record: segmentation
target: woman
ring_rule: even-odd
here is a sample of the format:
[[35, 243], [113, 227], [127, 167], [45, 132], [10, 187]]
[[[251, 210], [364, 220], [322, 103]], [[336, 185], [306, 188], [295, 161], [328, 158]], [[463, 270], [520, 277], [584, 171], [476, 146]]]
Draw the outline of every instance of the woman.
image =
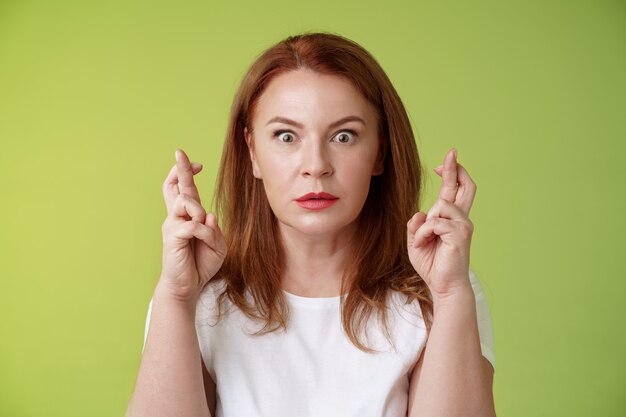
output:
[[439, 198], [427, 213], [418, 210], [422, 176], [418, 155], [407, 114], [393, 86], [374, 58], [355, 42], [330, 33], [311, 33], [288, 37], [263, 53], [251, 66], [234, 98], [216, 191], [216, 210], [224, 227], [223, 234], [214, 214], [204, 211], [193, 178], [203, 167], [191, 161], [181, 149], [176, 151], [176, 163], [165, 180], [163, 189], [168, 215], [163, 225], [163, 269], [150, 305], [144, 350], [134, 393], [126, 415], [245, 416], [495, 416], [492, 392], [493, 354], [487, 305], [468, 263], [473, 226], [468, 216], [477, 189], [452, 148], [435, 172], [443, 178]]

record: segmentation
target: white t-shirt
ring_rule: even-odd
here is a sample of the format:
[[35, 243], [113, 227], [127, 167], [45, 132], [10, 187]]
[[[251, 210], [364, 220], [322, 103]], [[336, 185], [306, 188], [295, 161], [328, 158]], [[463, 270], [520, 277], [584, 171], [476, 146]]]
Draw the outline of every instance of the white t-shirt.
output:
[[[289, 303], [291, 316], [286, 333], [281, 330], [260, 336], [252, 336], [253, 332], [262, 329], [262, 324], [250, 320], [226, 298], [225, 313], [216, 325], [216, 299], [226, 283], [222, 281], [207, 285], [203, 290], [196, 307], [196, 327], [201, 354], [206, 367], [216, 385], [216, 417], [291, 417], [295, 416], [388, 417], [406, 416], [408, 404], [409, 373], [417, 361], [426, 343], [426, 331], [418, 301], [405, 305], [406, 295], [392, 290], [390, 296], [392, 309], [388, 311], [389, 328], [396, 345], [395, 351], [385, 338], [374, 313], [371, 318], [366, 336], [361, 338], [362, 343], [383, 353], [370, 354], [357, 349], [345, 334], [341, 325], [340, 296], [324, 298], [312, 298], [299, 296], [283, 291]], [[491, 318], [487, 301], [476, 275], [470, 269], [470, 279], [476, 300], [478, 325], [482, 352], [495, 368], [495, 357]], [[144, 337], [144, 347], [148, 331], [152, 299], [149, 304]]]

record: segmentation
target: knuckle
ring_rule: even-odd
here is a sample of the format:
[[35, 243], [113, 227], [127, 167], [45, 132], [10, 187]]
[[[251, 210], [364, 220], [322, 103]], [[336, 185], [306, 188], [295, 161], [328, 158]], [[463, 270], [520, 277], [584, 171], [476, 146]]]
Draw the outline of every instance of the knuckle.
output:
[[436, 205], [439, 210], [440, 210], [444, 207], [446, 207], [451, 204], [446, 198], [441, 197], [437, 199]]
[[196, 230], [196, 225], [197, 223], [192, 220], [188, 220], [190, 221], [186, 221], [181, 224], [181, 228], [188, 234], [193, 234]]
[[172, 181], [169, 177], [167, 178], [166, 178], [162, 184], [162, 188], [163, 190], [167, 190], [170, 188], [176, 187], [178, 186], [177, 184], [172, 182]]
[[185, 206], [186, 207], [192, 207], [194, 202], [195, 202], [188, 194], [180, 193], [177, 197], [179, 201], [179, 203]]
[[198, 229], [198, 223], [192, 220], [190, 220], [185, 222], [185, 226], [188, 232], [188, 233], [193, 234], [197, 233]]

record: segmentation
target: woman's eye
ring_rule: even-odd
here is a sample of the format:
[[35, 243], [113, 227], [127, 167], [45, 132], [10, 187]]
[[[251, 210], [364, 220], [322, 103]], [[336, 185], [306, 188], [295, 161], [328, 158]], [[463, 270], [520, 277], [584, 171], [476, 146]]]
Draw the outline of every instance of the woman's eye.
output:
[[350, 130], [344, 130], [335, 136], [336, 140], [341, 143], [351, 143], [357, 135], [358, 134], [354, 131]]
[[292, 133], [287, 131], [278, 131], [274, 132], [274, 137], [277, 137], [281, 142], [288, 143], [292, 143], [295, 139]]

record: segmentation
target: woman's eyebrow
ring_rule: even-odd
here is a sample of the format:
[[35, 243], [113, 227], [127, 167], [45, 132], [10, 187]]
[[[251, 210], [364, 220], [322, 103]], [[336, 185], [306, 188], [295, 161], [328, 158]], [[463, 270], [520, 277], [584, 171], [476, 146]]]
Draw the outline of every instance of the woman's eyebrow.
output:
[[[280, 116], [276, 116], [268, 121], [266, 125], [273, 123], [280, 123], [289, 124], [297, 127], [301, 129], [305, 126], [304, 125], [296, 121]], [[342, 124], [346, 123], [350, 121], [354, 121], [361, 122], [365, 126], [367, 126], [364, 120], [356, 115], [351, 115], [353, 116], [348, 116], [338, 120], [330, 124], [328, 128], [333, 128]]]

